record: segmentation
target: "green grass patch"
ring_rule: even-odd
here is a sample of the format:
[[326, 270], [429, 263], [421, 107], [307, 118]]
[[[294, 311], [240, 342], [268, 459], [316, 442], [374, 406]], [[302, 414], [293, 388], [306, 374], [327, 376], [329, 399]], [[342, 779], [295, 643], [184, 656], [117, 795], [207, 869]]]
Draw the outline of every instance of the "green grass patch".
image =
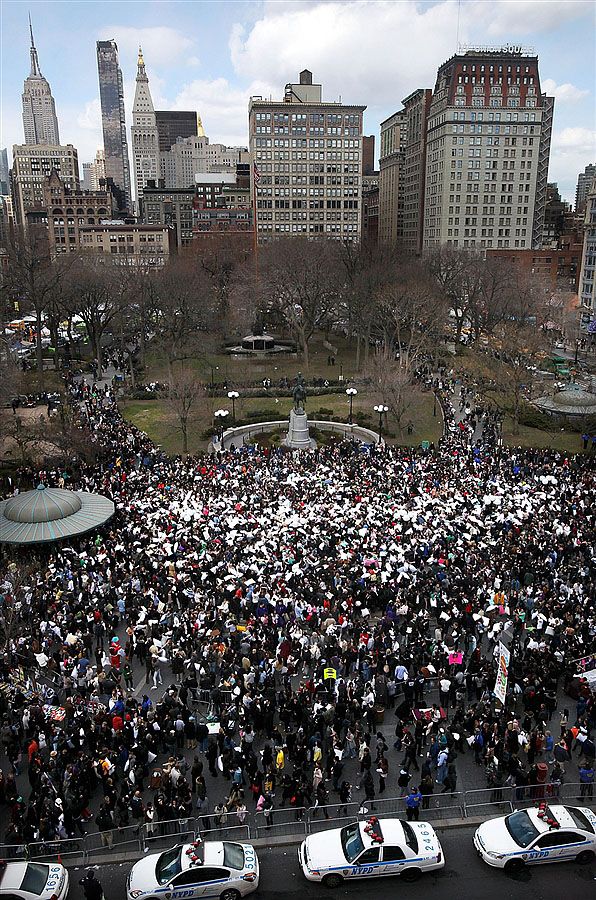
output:
[[[122, 401], [120, 408], [122, 415], [140, 429], [148, 434], [150, 438], [168, 454], [175, 455], [182, 452], [182, 440], [179, 427], [166, 399]], [[433, 417], [433, 395], [413, 388], [411, 395], [411, 404], [404, 419], [404, 436], [399, 436], [396, 422], [389, 417], [389, 432], [396, 436], [389, 438], [389, 443], [401, 443], [407, 445], [418, 445], [423, 441], [438, 441], [442, 431], [442, 421], [440, 408], [437, 404], [437, 416]], [[270, 397], [240, 398], [236, 402], [236, 422], [240, 424], [262, 421], [284, 420], [288, 418], [292, 403], [290, 397], [276, 398], [272, 388]], [[222, 403], [222, 397], [203, 400], [189, 419], [189, 452], [198, 452], [205, 449], [208, 442], [206, 431], [214, 426], [213, 411], [224, 406], [230, 410], [226, 425], [232, 426], [231, 403]], [[306, 409], [309, 419], [347, 422], [349, 415], [349, 398], [342, 394], [326, 394], [307, 399]], [[372, 408], [380, 399], [374, 394], [362, 389], [353, 402], [354, 422], [377, 431], [379, 418]], [[410, 419], [414, 425], [413, 435], [407, 435], [405, 426]]]

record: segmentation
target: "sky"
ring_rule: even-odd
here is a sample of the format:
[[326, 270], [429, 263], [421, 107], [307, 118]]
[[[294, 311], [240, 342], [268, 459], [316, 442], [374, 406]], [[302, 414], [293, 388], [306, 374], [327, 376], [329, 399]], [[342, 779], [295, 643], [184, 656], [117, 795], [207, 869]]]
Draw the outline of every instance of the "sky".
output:
[[281, 99], [286, 82], [297, 81], [300, 69], [309, 68], [323, 87], [323, 98], [367, 105], [364, 133], [379, 135], [379, 122], [401, 107], [401, 100], [418, 87], [433, 87], [438, 66], [464, 45], [522, 45], [538, 52], [542, 91], [556, 96], [549, 180], [557, 182], [564, 198], [573, 203], [578, 172], [596, 161], [596, 4], [590, 0], [440, 0], [431, 3], [408, 0], [228, 0], [83, 0], [0, 0], [0, 148], [23, 142], [21, 99], [23, 81], [29, 72], [29, 37], [27, 15], [31, 14], [41, 70], [50, 83], [59, 119], [61, 143], [73, 143], [79, 152], [79, 165], [92, 160], [102, 141], [95, 42], [100, 39], [116, 39], [124, 81], [127, 125], [130, 129], [138, 44], [142, 45], [155, 108], [198, 110], [210, 141], [246, 146], [248, 142], [248, 102], [251, 94]]

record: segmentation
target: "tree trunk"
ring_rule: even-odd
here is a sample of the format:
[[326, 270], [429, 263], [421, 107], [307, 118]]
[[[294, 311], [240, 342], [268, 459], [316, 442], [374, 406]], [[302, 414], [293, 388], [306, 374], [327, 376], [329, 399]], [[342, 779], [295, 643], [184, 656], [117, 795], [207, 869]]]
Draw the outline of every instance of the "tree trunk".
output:
[[131, 381], [131, 385], [134, 391], [136, 386], [133, 360], [133, 356], [132, 352], [128, 352], [129, 361], [129, 365]]
[[305, 371], [308, 375], [310, 365], [308, 341], [303, 332], [301, 335], [301, 340], [303, 356], [303, 363]]
[[357, 333], [356, 338], [356, 371], [358, 372], [360, 371], [361, 353], [361, 337], [359, 333]]
[[188, 434], [187, 423], [185, 420], [181, 420], [181, 426], [183, 441], [183, 453], [186, 454], [188, 453]]
[[520, 404], [520, 394], [519, 389], [515, 389], [514, 394], [513, 424], [512, 430], [514, 435], [519, 435], [519, 426]]
[[42, 316], [41, 308], [37, 307], [36, 310], [36, 346], [35, 350], [36, 354], [36, 364], [38, 388], [40, 392], [44, 391], [45, 378], [43, 368], [43, 355], [41, 342]]

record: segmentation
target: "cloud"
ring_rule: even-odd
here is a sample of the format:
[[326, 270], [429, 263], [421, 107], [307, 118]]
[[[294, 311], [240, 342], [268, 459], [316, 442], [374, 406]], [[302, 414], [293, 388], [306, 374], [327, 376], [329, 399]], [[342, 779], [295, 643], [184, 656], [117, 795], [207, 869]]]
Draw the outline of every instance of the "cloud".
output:
[[565, 83], [557, 85], [553, 79], [547, 79], [541, 82], [541, 89], [550, 96], [554, 96], [559, 103], [576, 103], [588, 95], [590, 91], [581, 89], [570, 83]]
[[558, 131], [553, 132], [552, 141], [552, 148], [564, 153], [570, 150], [577, 150], [594, 154], [596, 151], [596, 130], [589, 129], [584, 127], [568, 127]]
[[557, 3], [552, 0], [499, 0], [489, 3], [484, 0], [476, 0], [461, 7], [464, 20], [485, 24], [485, 33], [493, 37], [504, 37], [508, 43], [512, 43], [512, 35], [532, 35], [558, 28], [566, 21], [572, 21], [590, 12], [591, 3], [586, 0], [567, 0], [563, 3]]
[[367, 4], [334, 2], [311, 4], [269, 5], [270, 13], [258, 20], [249, 30], [237, 23], [233, 28], [229, 40], [232, 63], [238, 76], [250, 80], [261, 79], [276, 86], [276, 94], [280, 97], [286, 82], [297, 79], [299, 71], [306, 67], [312, 70], [316, 81], [324, 84], [324, 99], [337, 99], [340, 93], [345, 101], [395, 106], [413, 89], [434, 80], [438, 60], [444, 60], [452, 54], [456, 35], [457, 4], [452, 0], [430, 7], [420, 8], [410, 0], [398, 3], [377, 0]]
[[166, 26], [140, 28], [120, 26], [106, 26], [99, 31], [99, 39], [106, 40], [115, 40], [118, 46], [120, 64], [123, 69], [134, 66], [135, 70], [139, 44], [142, 48], [145, 60], [148, 65], [157, 66], [179, 65], [181, 57], [185, 57], [194, 45], [194, 41], [186, 36], [179, 30]]
[[575, 191], [578, 173], [583, 172], [586, 165], [596, 160], [596, 130], [583, 127], [568, 127], [558, 130], [554, 130], [552, 135], [548, 177], [549, 181], [558, 183], [562, 196], [570, 202], [574, 201]]
[[304, 67], [311, 69], [317, 81], [323, 82], [325, 98], [334, 100], [339, 94], [353, 102], [367, 103], [374, 109], [397, 105], [416, 87], [433, 87], [438, 65], [453, 55], [456, 45], [486, 45], [492, 39], [495, 44], [523, 44], [527, 36], [559, 29], [563, 23], [590, 14], [590, 5], [580, 0], [555, 3], [550, 0], [471, 0], [458, 6], [456, 0], [443, 0], [432, 5], [406, 0], [392, 0], [304, 2], [266, 2], [258, 19], [249, 26], [236, 23], [232, 29], [229, 42], [232, 63], [238, 76], [249, 80], [260, 78], [278, 86], [278, 91]]
[[173, 108], [180, 110], [185, 109], [196, 110], [201, 116], [205, 132], [212, 142], [219, 142], [233, 146], [248, 146], [248, 103], [251, 95], [269, 96], [272, 92], [272, 87], [256, 80], [246, 88], [241, 88], [231, 85], [226, 78], [210, 79], [197, 79], [184, 86], [175, 99]]
[[77, 124], [79, 128], [87, 130], [92, 129], [101, 129], [101, 110], [99, 97], [85, 103], [84, 111], [77, 116]]

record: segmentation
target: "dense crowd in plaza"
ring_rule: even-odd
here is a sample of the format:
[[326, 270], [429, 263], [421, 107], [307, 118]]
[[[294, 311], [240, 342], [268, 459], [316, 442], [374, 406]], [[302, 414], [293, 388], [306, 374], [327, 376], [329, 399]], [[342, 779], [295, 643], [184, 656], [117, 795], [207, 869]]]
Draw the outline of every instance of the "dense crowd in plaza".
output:
[[[592, 796], [596, 695], [586, 680], [579, 681], [577, 660], [593, 651], [596, 636], [594, 464], [587, 455], [568, 458], [556, 451], [507, 449], [498, 443], [498, 420], [467, 391], [456, 392], [446, 375], [437, 384], [447, 419], [446, 437], [430, 451], [342, 443], [305, 452], [265, 451], [250, 447], [183, 459], [165, 457], [145, 435], [121, 418], [112, 391], [73, 380], [69, 390], [99, 449], [95, 465], [39, 473], [46, 483], [98, 492], [114, 499], [117, 514], [100, 532], [40, 551], [41, 569], [23, 580], [18, 555], [1, 563], [0, 602], [17, 610], [0, 674], [0, 740], [7, 764], [0, 778], [0, 800], [6, 810], [6, 845], [71, 836], [99, 829], [110, 844], [114, 828], [146, 824], [150, 831], [168, 820], [208, 814], [216, 822], [241, 823], [256, 809], [272, 822], [279, 806], [347, 809], [348, 802], [403, 795], [408, 816], [415, 819], [434, 793], [460, 790], [458, 763], [470, 753], [492, 787], [581, 780], [581, 796]], [[495, 700], [496, 653], [500, 638], [510, 647], [511, 661], [505, 707]], [[58, 687], [27, 691], [18, 679], [19, 668], [51, 673]], [[207, 697], [220, 727], [214, 732], [197, 712], [196, 696]], [[48, 714], [43, 704], [61, 707], [60, 718]]]

